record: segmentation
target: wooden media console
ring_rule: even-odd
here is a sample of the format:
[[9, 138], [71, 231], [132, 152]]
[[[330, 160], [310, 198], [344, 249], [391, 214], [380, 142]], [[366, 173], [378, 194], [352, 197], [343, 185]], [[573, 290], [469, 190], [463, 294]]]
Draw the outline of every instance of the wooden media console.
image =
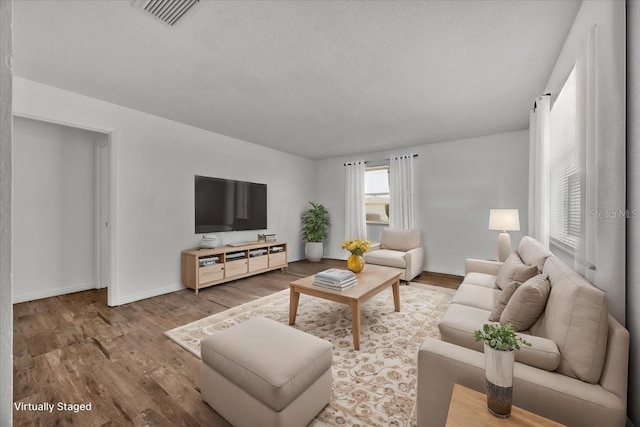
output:
[[258, 274], [277, 269], [285, 270], [288, 266], [287, 255], [287, 242], [271, 241], [273, 242], [261, 242], [249, 243], [237, 246], [223, 246], [211, 249], [194, 249], [182, 251], [181, 256], [182, 282], [184, 286], [195, 290], [196, 295], [199, 289]]

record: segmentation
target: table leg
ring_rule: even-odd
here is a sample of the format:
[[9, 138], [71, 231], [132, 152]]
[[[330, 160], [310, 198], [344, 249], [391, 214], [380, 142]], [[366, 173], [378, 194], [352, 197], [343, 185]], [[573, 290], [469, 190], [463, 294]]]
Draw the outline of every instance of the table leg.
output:
[[361, 317], [361, 313], [360, 304], [357, 300], [351, 303], [352, 327], [353, 340], [354, 346], [354, 350], [360, 350], [360, 335]]
[[298, 305], [300, 294], [299, 292], [294, 291], [294, 289], [290, 287], [290, 296], [289, 319], [289, 325], [294, 325], [295, 323], [297, 312]]
[[400, 285], [400, 279], [397, 279], [395, 283], [392, 286], [394, 305], [395, 311], [398, 312], [400, 311], [400, 293], [399, 289]]

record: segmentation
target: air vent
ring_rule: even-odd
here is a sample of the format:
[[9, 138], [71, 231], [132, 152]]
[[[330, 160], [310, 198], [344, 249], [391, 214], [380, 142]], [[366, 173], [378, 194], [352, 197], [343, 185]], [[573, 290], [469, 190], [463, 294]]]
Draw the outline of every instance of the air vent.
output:
[[134, 3], [134, 7], [140, 8], [140, 9], [171, 26], [174, 26], [178, 20], [183, 17], [185, 13], [201, 0], [136, 0]]

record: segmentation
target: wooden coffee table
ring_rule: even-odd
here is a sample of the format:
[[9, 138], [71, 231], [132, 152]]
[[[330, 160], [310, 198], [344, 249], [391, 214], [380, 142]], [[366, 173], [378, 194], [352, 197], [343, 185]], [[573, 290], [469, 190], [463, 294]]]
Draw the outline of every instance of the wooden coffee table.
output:
[[396, 312], [400, 311], [399, 285], [401, 272], [396, 270], [374, 265], [366, 265], [364, 270], [356, 275], [358, 284], [342, 291], [337, 291], [313, 285], [314, 276], [310, 276], [290, 282], [290, 299], [289, 324], [294, 326], [296, 318], [300, 294], [304, 294], [348, 305], [351, 307], [354, 350], [360, 349], [361, 304], [388, 287], [392, 287], [393, 292], [394, 307]]

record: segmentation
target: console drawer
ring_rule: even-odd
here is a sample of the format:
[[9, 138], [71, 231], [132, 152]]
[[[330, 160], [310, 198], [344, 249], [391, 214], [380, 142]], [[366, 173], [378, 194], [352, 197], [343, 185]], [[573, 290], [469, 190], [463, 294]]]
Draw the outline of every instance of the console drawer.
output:
[[199, 281], [198, 279], [199, 284], [203, 284], [214, 281], [221, 280], [224, 278], [224, 264], [215, 264], [208, 266], [199, 268]]
[[269, 255], [269, 267], [284, 266], [287, 262], [286, 252], [280, 252], [278, 253], [273, 253]]
[[268, 268], [268, 256], [266, 255], [261, 255], [263, 256], [258, 256], [250, 258], [249, 261], [249, 271], [251, 272], [260, 270]]
[[226, 262], [226, 267], [225, 278], [241, 275], [248, 273], [248, 263], [246, 257], [245, 259], [235, 260]]

